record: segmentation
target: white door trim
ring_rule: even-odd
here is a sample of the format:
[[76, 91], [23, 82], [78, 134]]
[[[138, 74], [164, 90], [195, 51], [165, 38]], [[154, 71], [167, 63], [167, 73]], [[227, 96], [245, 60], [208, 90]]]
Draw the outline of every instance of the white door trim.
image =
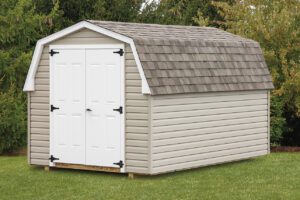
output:
[[[123, 56], [121, 56], [121, 78], [122, 76], [121, 85], [121, 105], [123, 108], [123, 114], [121, 114], [121, 136], [120, 141], [121, 139], [120, 150], [121, 150], [120, 155], [121, 159], [125, 164], [120, 170], [123, 174], [124, 173], [126, 172], [125, 150], [125, 117], [126, 113], [125, 100], [125, 49], [124, 50], [125, 46], [124, 44], [99, 44], [95, 45], [51, 45], [49, 46], [49, 50], [54, 49], [96, 49], [123, 48], [124, 52]], [[50, 66], [49, 73], [50, 79], [49, 83], [50, 85], [49, 98], [50, 100], [49, 107], [53, 101], [53, 94], [52, 96], [53, 86], [52, 70], [53, 63], [52, 56], [49, 55], [49, 68]], [[53, 117], [49, 109], [50, 121], [50, 128], [49, 126], [50, 133], [50, 155], [52, 154], [53, 150], [53, 144], [51, 142], [54, 138], [53, 139], [52, 127]], [[55, 166], [53, 163], [49, 161], [49, 166]]]
[[49, 50], [54, 49], [100, 49], [98, 48], [104, 49], [119, 48], [123, 48], [124, 52], [124, 55], [121, 57], [124, 57], [125, 53], [124, 46], [125, 48], [124, 44], [98, 44], [92, 45], [94, 44], [89, 45], [73, 44], [67, 44], [63, 45], [49, 45]]

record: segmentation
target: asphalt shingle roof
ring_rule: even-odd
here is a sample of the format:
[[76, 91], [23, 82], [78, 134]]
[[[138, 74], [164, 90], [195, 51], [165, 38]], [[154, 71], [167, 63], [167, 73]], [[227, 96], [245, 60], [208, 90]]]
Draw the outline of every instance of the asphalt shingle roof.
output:
[[228, 91], [252, 90], [273, 89], [272, 81], [259, 44], [255, 41], [238, 36], [216, 28], [206, 27], [182, 26], [130, 23], [99, 21], [90, 20], [89, 22], [114, 32], [124, 35], [133, 39], [152, 95], [187, 93]]

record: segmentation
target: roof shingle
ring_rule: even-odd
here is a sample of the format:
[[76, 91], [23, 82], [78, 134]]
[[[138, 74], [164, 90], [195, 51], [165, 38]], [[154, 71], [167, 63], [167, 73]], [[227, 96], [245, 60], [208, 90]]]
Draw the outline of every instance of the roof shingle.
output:
[[255, 41], [238, 36], [215, 28], [207, 27], [181, 26], [129, 23], [98, 21], [89, 21], [89, 22], [114, 32], [124, 35], [133, 39], [152, 95], [188, 93], [228, 91], [251, 90], [273, 89], [272, 81], [259, 44]]

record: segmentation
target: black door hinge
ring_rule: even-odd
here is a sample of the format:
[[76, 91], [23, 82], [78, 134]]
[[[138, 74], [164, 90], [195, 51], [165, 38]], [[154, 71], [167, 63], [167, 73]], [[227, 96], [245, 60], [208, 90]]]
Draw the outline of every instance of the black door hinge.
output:
[[117, 109], [113, 109], [113, 111], [118, 111], [121, 115], [123, 112], [123, 107], [121, 106]]
[[50, 108], [51, 112], [54, 112], [52, 111], [60, 108], [58, 107], [56, 107], [51, 104]]
[[60, 52], [54, 51], [52, 48], [51, 51], [49, 53], [52, 57], [54, 54], [58, 54]]
[[124, 164], [122, 160], [118, 161], [120, 162], [114, 163], [112, 164], [117, 165], [121, 168], [125, 165]]
[[59, 160], [59, 158], [55, 158], [52, 154], [49, 159], [51, 162], [56, 161], [54, 160]]
[[115, 51], [112, 53], [117, 53], [121, 55], [119, 56], [123, 56], [124, 52], [123, 49], [118, 50], [120, 51]]

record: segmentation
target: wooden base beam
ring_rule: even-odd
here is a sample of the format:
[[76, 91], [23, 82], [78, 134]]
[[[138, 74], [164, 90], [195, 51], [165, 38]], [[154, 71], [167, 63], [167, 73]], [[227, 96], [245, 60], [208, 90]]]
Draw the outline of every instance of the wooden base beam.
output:
[[44, 166], [44, 171], [50, 172], [48, 171], [50, 171], [50, 167], [48, 166]]
[[134, 179], [136, 176], [136, 174], [132, 173], [128, 173], [128, 178], [130, 179]]
[[87, 170], [92, 171], [102, 171], [107, 172], [120, 173], [120, 168], [109, 167], [93, 166], [86, 165], [74, 164], [59, 163], [55, 163], [55, 168], [59, 168], [72, 169]]

